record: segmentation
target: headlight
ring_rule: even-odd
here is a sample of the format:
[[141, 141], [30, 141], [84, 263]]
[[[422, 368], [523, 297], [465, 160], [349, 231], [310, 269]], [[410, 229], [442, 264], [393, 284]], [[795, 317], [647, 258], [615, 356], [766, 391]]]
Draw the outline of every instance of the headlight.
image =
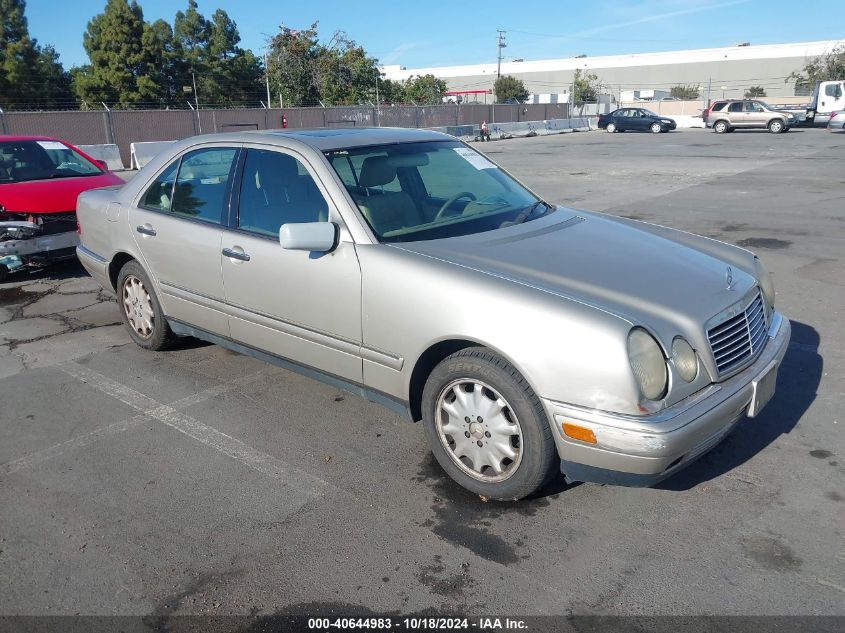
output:
[[766, 300], [769, 306], [773, 308], [775, 304], [775, 289], [769, 272], [759, 258], [755, 256], [754, 261], [756, 275], [765, 300]]
[[645, 330], [641, 328], [633, 328], [628, 336], [628, 350], [630, 366], [644, 397], [651, 400], [658, 400], [664, 395], [668, 380], [666, 363], [660, 347], [654, 338]]
[[698, 360], [695, 352], [689, 343], [681, 337], [676, 337], [673, 342], [672, 347], [672, 357], [673, 363], [678, 373], [683, 380], [689, 383], [693, 381], [697, 375], [698, 371]]

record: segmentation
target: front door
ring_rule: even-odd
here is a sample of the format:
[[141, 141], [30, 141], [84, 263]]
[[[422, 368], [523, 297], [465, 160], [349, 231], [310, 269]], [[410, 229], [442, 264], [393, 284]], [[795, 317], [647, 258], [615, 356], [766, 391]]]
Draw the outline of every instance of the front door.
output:
[[223, 336], [228, 336], [228, 318], [224, 311], [224, 296], [220, 265], [222, 222], [239, 149], [234, 147], [208, 147], [188, 152], [164, 169], [146, 189], [137, 204], [130, 209], [129, 218], [134, 237], [144, 260], [143, 265], [157, 283], [161, 303], [165, 314], [169, 317]]
[[287, 223], [342, 221], [327, 199], [324, 187], [306, 166], [303, 157], [273, 149], [247, 149], [238, 192], [238, 209], [224, 233], [220, 257], [232, 338], [253, 347], [356, 383], [362, 383], [361, 336], [361, 274], [354, 243], [345, 237], [331, 254], [282, 249], [279, 240], [279, 227]]

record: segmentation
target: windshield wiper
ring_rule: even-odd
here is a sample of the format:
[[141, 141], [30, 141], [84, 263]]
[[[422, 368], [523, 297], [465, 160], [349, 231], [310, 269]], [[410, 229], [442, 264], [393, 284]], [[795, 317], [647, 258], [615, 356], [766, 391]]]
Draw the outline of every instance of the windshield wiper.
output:
[[545, 206], [548, 209], [553, 209], [552, 205], [549, 204], [542, 200], [539, 200], [529, 207], [528, 207], [515, 217], [514, 220], [505, 224], [508, 226], [520, 224], [528, 220], [535, 210], [541, 205]]

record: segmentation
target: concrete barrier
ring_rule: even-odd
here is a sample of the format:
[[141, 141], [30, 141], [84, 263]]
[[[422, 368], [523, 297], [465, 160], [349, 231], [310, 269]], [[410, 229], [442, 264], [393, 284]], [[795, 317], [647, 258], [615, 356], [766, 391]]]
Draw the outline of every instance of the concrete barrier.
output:
[[105, 162], [109, 170], [123, 170], [124, 168], [117, 144], [98, 144], [96, 145], [78, 145], [77, 147], [92, 158]]
[[158, 141], [154, 142], [136, 142], [130, 144], [131, 163], [130, 168], [135, 169], [139, 169], [146, 165], [151, 160], [162, 151], [168, 148], [174, 141]]
[[703, 120], [700, 116], [686, 115], [676, 115], [671, 117], [676, 123], [678, 128], [706, 128], [705, 124]]

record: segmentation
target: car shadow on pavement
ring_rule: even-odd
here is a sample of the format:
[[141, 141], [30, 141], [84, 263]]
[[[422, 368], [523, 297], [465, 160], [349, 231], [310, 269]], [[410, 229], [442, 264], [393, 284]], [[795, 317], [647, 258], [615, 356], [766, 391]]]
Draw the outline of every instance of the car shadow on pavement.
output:
[[78, 260], [74, 258], [63, 261], [56, 262], [42, 267], [19, 269], [10, 273], [0, 284], [0, 288], [10, 285], [20, 285], [20, 283], [38, 281], [63, 281], [69, 279], [89, 276]]
[[823, 371], [823, 360], [818, 351], [820, 339], [818, 332], [810, 325], [793, 321], [791, 341], [778, 373], [777, 388], [774, 396], [758, 417], [751, 419], [745, 418], [726, 439], [698, 461], [654, 487], [660, 489], [676, 491], [687, 490], [724, 474], [740, 466], [777, 439], [780, 435], [790, 433], [816, 398]]

